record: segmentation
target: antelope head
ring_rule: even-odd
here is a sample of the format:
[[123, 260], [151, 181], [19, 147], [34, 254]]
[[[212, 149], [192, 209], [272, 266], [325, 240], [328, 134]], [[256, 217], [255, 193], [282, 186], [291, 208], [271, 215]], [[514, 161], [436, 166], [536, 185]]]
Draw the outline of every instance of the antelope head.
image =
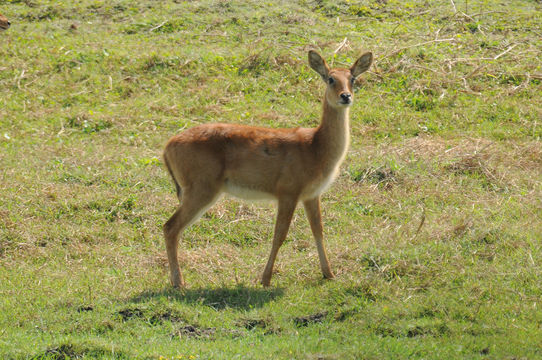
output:
[[10, 23], [6, 17], [4, 15], [0, 14], [0, 31], [6, 30], [10, 27]]
[[315, 51], [311, 50], [308, 55], [311, 68], [317, 72], [327, 84], [327, 88], [325, 94], [325, 100], [332, 108], [343, 108], [351, 106], [353, 99], [353, 86], [358, 76], [368, 70], [373, 60], [373, 56], [371, 52], [364, 53], [349, 69], [341, 68], [330, 68], [324, 59]]

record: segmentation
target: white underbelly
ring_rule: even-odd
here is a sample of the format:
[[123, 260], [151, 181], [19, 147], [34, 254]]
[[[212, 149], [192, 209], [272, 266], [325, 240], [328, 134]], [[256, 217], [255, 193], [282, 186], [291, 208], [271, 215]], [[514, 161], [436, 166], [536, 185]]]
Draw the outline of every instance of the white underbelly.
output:
[[[241, 199], [252, 200], [278, 200], [272, 193], [262, 191], [258, 189], [244, 184], [240, 184], [230, 181], [226, 181], [222, 189], [226, 193]], [[326, 176], [320, 178], [308, 184], [302, 191], [300, 195], [300, 200], [305, 200], [314, 198], [320, 195], [329, 188], [338, 175], [339, 167], [337, 166], [334, 170]]]
[[276, 197], [272, 194], [265, 192], [252, 188], [229, 182], [226, 182], [223, 187], [223, 191], [229, 194], [242, 199], [251, 200], [276, 200]]

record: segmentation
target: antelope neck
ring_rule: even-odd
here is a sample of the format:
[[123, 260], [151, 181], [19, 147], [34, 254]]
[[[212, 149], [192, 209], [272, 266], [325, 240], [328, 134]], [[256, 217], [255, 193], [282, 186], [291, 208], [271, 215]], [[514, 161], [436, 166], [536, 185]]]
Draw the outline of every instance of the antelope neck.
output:
[[320, 155], [324, 164], [328, 167], [334, 168], [341, 162], [345, 154], [349, 144], [349, 107], [332, 107], [324, 97], [323, 104], [323, 113], [321, 123], [317, 129], [315, 135], [315, 142], [319, 149]]

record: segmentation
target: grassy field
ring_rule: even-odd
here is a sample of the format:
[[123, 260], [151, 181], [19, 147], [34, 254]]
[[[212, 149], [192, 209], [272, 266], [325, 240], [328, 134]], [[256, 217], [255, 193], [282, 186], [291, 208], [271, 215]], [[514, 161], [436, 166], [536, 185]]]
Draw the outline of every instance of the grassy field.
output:
[[[0, 359], [21, 359], [533, 359], [542, 358], [542, 2], [533, 0], [508, 0], [252, 1], [2, 0], [0, 10], [13, 24], [0, 38]], [[186, 127], [216, 121], [277, 127], [318, 126], [324, 85], [307, 64], [307, 50], [319, 50], [335, 66], [347, 66], [365, 50], [375, 53], [375, 64], [358, 84], [352, 115], [352, 145], [335, 185], [322, 199], [326, 242], [336, 281], [322, 280], [316, 251], [302, 207], [297, 208], [287, 241], [280, 251], [270, 290], [257, 284], [270, 250], [275, 205], [224, 198], [186, 232], [180, 248], [187, 290], [171, 290], [161, 227], [177, 206], [174, 188], [162, 163], [161, 152], [168, 138]]]

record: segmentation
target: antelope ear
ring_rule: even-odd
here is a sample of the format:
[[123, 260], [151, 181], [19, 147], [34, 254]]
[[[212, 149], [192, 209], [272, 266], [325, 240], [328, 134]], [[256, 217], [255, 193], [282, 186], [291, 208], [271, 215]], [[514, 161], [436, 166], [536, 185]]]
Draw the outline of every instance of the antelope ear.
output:
[[310, 67], [317, 72], [321, 76], [324, 81], [327, 81], [328, 76], [329, 72], [329, 67], [326, 62], [321, 56], [320, 54], [313, 50], [310, 50], [308, 54], [308, 58]]
[[368, 52], [364, 54], [351, 66], [350, 71], [353, 77], [356, 78], [363, 73], [368, 70], [372, 63], [373, 59], [373, 54], [370, 52]]

